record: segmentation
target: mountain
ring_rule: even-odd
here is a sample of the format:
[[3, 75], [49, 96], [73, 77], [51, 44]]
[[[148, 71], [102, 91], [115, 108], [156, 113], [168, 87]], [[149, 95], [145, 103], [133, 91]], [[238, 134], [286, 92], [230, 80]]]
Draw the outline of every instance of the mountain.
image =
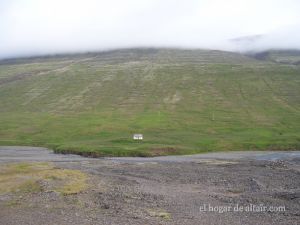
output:
[[[189, 154], [207, 151], [266, 149], [300, 149], [300, 66], [296, 63], [282, 63], [282, 60], [274, 60], [274, 54], [268, 53], [264, 57], [250, 56], [230, 52], [206, 50], [160, 49], [145, 48], [143, 49], [124, 49], [104, 52], [4, 60], [0, 62], [0, 145], [29, 145], [50, 147], [58, 152], [97, 156], [109, 155], [122, 156], [149, 156], [171, 154]], [[145, 139], [141, 141], [132, 140], [132, 134], [142, 133]], [[287, 57], [287, 53], [276, 51], [276, 57]]]
[[234, 38], [228, 40], [229, 44], [231, 50], [235, 51], [244, 52], [257, 52], [255, 53], [263, 52], [274, 51], [279, 51], [281, 55], [285, 51], [300, 51], [300, 42], [298, 41], [300, 38], [300, 33], [298, 32], [300, 29], [300, 24], [295, 24], [293, 25], [285, 26], [281, 28], [262, 34], [251, 35]]
[[239, 47], [243, 48], [246, 44], [249, 48], [249, 44], [251, 46], [257, 44], [255, 43], [264, 38], [264, 35], [249, 35], [251, 36], [246, 36], [235, 38], [228, 40]]
[[258, 59], [272, 61], [276, 63], [288, 64], [295, 65], [300, 65], [300, 50], [296, 50], [290, 49], [292, 50], [285, 49], [287, 50], [271, 50], [259, 52], [250, 54], [251, 55]]

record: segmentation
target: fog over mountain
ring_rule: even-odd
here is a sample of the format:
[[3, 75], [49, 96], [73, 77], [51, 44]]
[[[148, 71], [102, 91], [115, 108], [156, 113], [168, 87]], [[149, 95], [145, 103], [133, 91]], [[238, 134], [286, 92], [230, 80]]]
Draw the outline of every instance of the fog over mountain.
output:
[[171, 47], [216, 49], [234, 51], [258, 51], [273, 48], [300, 48], [300, 1], [296, 0], [187, 0], [181, 1], [161, 0], [112, 0], [108, 1], [100, 0], [46, 0], [42, 1], [36, 0], [5, 0], [0, 2], [0, 58], [50, 54], [95, 51], [132, 47]]

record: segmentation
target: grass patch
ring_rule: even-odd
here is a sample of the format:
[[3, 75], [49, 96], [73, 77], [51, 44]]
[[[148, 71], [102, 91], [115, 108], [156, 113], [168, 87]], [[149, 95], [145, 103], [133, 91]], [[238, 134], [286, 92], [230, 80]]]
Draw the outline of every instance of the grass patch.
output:
[[167, 212], [163, 210], [159, 209], [153, 210], [155, 209], [151, 209], [149, 210], [148, 211], [149, 215], [152, 217], [156, 217], [166, 220], [170, 220], [171, 218], [171, 217], [170, 213]]
[[19, 163], [15, 164], [10, 164], [1, 166], [0, 179], [0, 193], [34, 193], [44, 191], [53, 191], [58, 192], [64, 195], [72, 194], [76, 194], [86, 189], [87, 187], [87, 175], [77, 170], [64, 169], [56, 168], [51, 164], [47, 163]]

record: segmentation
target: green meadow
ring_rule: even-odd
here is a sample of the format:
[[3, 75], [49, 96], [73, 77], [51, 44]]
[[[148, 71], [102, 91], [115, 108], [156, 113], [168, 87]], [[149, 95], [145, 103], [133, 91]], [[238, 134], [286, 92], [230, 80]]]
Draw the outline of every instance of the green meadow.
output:
[[[45, 146], [62, 153], [74, 153], [89, 156], [150, 156], [176, 154], [191, 154], [212, 151], [255, 150], [295, 150], [300, 148], [300, 64], [284, 62], [284, 63], [266, 59], [257, 59], [236, 53], [203, 50], [155, 49], [126, 49], [106, 52], [10, 60], [0, 62], [0, 145], [12, 145]], [[143, 141], [134, 141], [131, 136], [135, 133], [141, 133], [145, 136]], [[277, 57], [288, 57], [286, 53], [282, 56], [276, 51]]]

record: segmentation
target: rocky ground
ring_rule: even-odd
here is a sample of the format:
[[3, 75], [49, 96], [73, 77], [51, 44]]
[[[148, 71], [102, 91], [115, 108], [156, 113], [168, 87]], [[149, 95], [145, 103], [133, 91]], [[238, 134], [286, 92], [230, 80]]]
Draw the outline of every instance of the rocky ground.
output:
[[[70, 155], [56, 155], [44, 148], [18, 147], [0, 147], [0, 165], [2, 169], [2, 186], [7, 180], [5, 172], [11, 165], [15, 166], [26, 163], [33, 167], [37, 165], [49, 175], [49, 171], [54, 172], [53, 178], [42, 176], [38, 173], [29, 173], [37, 182], [39, 188], [15, 189], [3, 189], [0, 193], [0, 225], [55, 225], [114, 224], [118, 225], [129, 224], [156, 224], [277, 224], [299, 224], [300, 218], [300, 152], [257, 152], [215, 153], [191, 156], [175, 156], [152, 158], [111, 158], [93, 159]], [[63, 182], [69, 177], [62, 176], [58, 179], [54, 179], [56, 174], [66, 172], [74, 175], [71, 171], [77, 171], [86, 176], [85, 185], [77, 191], [71, 192], [59, 191], [53, 187]], [[20, 174], [14, 175], [18, 179], [28, 178], [29, 172], [18, 170]], [[39, 163], [44, 163], [42, 168]]]

